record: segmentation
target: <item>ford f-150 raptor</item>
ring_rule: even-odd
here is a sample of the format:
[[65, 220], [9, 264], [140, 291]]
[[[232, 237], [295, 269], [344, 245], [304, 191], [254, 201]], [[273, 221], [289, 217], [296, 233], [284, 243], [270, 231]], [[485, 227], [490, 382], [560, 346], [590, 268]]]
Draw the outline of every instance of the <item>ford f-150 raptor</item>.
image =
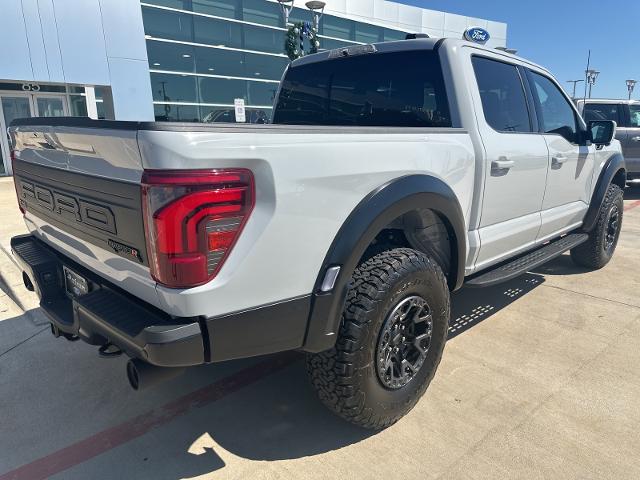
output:
[[24, 286], [37, 292], [55, 335], [96, 345], [104, 356], [124, 352], [131, 358], [126, 369], [132, 387], [140, 389], [193, 365], [292, 350], [306, 352], [308, 374], [322, 402], [345, 419], [368, 428], [385, 428], [407, 413], [424, 393], [442, 357], [450, 314], [450, 293], [465, 284], [480, 287], [507, 281], [569, 250], [576, 263], [596, 270], [608, 263], [616, 247], [622, 222], [625, 166], [613, 121], [583, 122], [574, 105], [547, 70], [516, 56], [460, 40], [419, 38], [322, 52], [296, 60], [286, 69], [275, 100], [272, 125], [246, 125], [97, 121], [73, 118], [17, 120], [10, 129], [14, 176], [19, 205], [31, 234], [12, 238], [12, 251], [24, 271]]

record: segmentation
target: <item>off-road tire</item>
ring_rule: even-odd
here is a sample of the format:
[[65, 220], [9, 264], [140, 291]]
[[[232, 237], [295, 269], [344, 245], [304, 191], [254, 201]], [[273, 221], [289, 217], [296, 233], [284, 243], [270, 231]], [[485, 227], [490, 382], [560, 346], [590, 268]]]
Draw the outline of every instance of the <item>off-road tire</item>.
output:
[[[589, 239], [585, 242], [571, 250], [571, 257], [574, 262], [579, 265], [591, 269], [599, 269], [603, 267], [611, 260], [619, 239], [622, 223], [624, 209], [623, 190], [617, 185], [613, 184], [609, 186], [599, 213], [597, 222], [595, 226], [589, 234]], [[610, 225], [610, 221], [614, 212], [616, 212], [618, 216], [616, 232], [612, 243], [608, 244], [607, 239], [607, 235]]]
[[[348, 421], [359, 426], [372, 429], [383, 429], [396, 422], [413, 408], [424, 393], [432, 379], [441, 359], [447, 335], [450, 312], [450, 297], [445, 276], [436, 262], [423, 253], [407, 248], [398, 248], [377, 254], [360, 265], [354, 273], [344, 309], [340, 331], [335, 347], [325, 352], [307, 355], [306, 366], [312, 384], [322, 402], [331, 410]], [[424, 361], [408, 383], [399, 388], [391, 389], [384, 386], [376, 368], [376, 353], [382, 329], [389, 315], [397, 305], [411, 296], [420, 296], [427, 302], [432, 318], [431, 338]]]

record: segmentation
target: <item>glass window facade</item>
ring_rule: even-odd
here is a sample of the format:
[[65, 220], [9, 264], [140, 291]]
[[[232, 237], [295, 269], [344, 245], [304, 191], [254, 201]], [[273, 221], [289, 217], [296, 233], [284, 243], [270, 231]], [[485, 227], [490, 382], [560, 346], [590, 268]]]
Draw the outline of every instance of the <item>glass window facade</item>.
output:
[[[285, 32], [280, 5], [264, 0], [143, 0], [142, 7], [156, 119], [162, 121], [234, 122], [234, 99], [242, 98], [246, 101], [247, 121], [263, 123], [271, 118], [272, 106], [282, 74], [289, 62], [284, 50]], [[324, 14], [319, 27], [321, 49], [332, 49], [355, 44], [404, 39], [404, 32]], [[312, 14], [304, 8], [293, 8], [289, 22], [312, 21]]]

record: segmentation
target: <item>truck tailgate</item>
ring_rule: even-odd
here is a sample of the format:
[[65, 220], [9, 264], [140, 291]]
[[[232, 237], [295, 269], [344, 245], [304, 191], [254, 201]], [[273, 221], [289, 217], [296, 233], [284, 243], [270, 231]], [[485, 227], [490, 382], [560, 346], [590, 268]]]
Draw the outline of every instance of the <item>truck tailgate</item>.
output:
[[13, 164], [16, 189], [20, 205], [25, 212], [25, 220], [30, 231], [98, 274], [103, 274], [120, 283], [122, 287], [152, 303], [157, 304], [154, 285], [149, 273], [142, 210], [140, 182], [143, 168], [138, 148], [136, 128], [108, 128], [103, 122], [100, 129], [68, 126], [24, 125], [13, 127], [11, 132], [15, 153]]

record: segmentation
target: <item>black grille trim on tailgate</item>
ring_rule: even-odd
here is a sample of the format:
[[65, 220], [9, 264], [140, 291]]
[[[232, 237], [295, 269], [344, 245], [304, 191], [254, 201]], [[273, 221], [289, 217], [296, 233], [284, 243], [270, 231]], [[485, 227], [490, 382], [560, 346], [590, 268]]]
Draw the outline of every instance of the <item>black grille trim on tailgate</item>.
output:
[[[140, 185], [122, 181], [48, 167], [15, 159], [14, 164], [14, 179], [20, 204], [31, 214], [75, 237], [112, 252], [124, 258], [148, 266], [142, 208]], [[74, 245], [77, 249], [82, 250], [82, 245]]]

